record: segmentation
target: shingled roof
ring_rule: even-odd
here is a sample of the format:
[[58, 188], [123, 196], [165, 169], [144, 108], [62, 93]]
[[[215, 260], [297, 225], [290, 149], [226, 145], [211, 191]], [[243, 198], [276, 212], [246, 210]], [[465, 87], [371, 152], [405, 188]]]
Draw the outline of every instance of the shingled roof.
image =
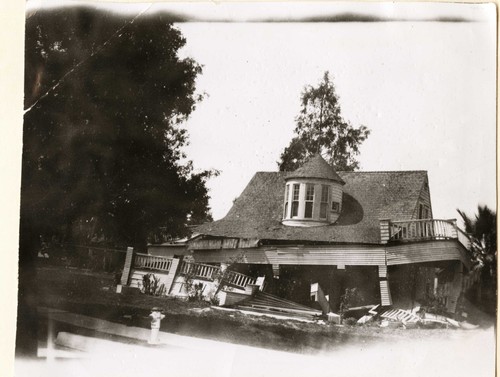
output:
[[296, 178], [313, 178], [326, 179], [338, 182], [342, 184], [346, 183], [342, 179], [336, 172], [331, 165], [326, 162], [321, 155], [317, 154], [304, 163], [301, 167], [292, 172], [288, 173], [287, 179]]
[[315, 227], [292, 227], [281, 224], [283, 209], [283, 198], [285, 187], [285, 181], [289, 173], [279, 172], [258, 172], [254, 176], [228, 213], [223, 219], [197, 227], [195, 231], [205, 235], [224, 237], [247, 238], [266, 240], [341, 243], [374, 244], [380, 243], [379, 219], [406, 220], [414, 216], [421, 189], [427, 177], [426, 171], [396, 171], [392, 172], [337, 172], [345, 183], [341, 215], [335, 224]]

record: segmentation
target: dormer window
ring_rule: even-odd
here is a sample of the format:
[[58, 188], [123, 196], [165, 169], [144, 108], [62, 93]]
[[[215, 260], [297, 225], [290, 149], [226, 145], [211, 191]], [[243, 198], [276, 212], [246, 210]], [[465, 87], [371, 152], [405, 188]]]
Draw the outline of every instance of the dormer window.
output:
[[285, 188], [284, 192], [285, 196], [283, 203], [283, 224], [289, 226], [309, 227], [326, 225], [335, 223], [340, 215], [342, 204], [342, 198], [343, 192], [342, 187], [345, 183], [329, 164], [319, 155], [317, 155], [293, 172], [288, 173], [285, 178]]
[[312, 184], [306, 184], [306, 192], [305, 205], [305, 209], [304, 218], [312, 218], [313, 216], [314, 193], [314, 185]]

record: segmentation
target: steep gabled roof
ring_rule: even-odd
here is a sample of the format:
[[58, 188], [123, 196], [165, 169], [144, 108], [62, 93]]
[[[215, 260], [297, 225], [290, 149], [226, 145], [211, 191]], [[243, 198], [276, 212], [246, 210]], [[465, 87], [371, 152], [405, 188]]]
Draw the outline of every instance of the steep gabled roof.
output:
[[321, 155], [317, 154], [318, 155], [313, 156], [300, 167], [294, 171], [287, 174], [286, 179], [297, 178], [313, 178], [326, 179], [338, 182], [342, 184], [346, 183], [342, 179], [337, 173], [332, 166], [325, 161]]
[[257, 172], [228, 213], [223, 219], [197, 227], [196, 232], [212, 236], [290, 241], [375, 244], [380, 242], [379, 219], [405, 220], [412, 218], [419, 196], [421, 188], [427, 176], [426, 171], [396, 171], [392, 172], [337, 172], [345, 183], [344, 189], [342, 213], [335, 224], [315, 227], [292, 227], [281, 224], [283, 207], [286, 173], [280, 172]]

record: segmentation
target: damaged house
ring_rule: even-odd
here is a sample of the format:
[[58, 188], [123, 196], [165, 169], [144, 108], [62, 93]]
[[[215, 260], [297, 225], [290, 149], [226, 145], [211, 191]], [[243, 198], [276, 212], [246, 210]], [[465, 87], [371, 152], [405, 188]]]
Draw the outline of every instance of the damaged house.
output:
[[426, 171], [337, 172], [318, 154], [294, 172], [257, 172], [223, 219], [202, 225], [195, 229], [195, 236], [185, 242], [174, 244], [151, 245], [147, 253], [128, 257], [122, 283], [140, 286], [140, 278], [148, 271], [163, 274], [167, 295], [182, 295], [187, 273], [198, 282], [214, 280], [216, 272], [227, 269], [225, 285], [231, 292], [248, 292], [248, 286], [258, 284], [261, 291], [276, 299], [290, 300], [297, 304], [297, 309], [314, 308], [324, 313], [338, 312], [346, 289], [357, 292], [350, 306], [382, 305], [410, 309], [430, 298], [439, 300], [447, 312], [454, 313], [461, 294], [470, 283], [467, 274], [472, 265], [468, 249], [469, 238], [457, 227], [456, 220], [433, 219], [428, 177]]

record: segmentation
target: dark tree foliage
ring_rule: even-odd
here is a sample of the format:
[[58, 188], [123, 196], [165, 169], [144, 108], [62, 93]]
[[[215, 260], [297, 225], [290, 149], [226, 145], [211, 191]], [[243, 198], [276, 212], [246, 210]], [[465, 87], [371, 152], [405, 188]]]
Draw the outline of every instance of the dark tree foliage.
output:
[[359, 146], [369, 135], [370, 131], [364, 125], [357, 128], [353, 127], [350, 123], [342, 118], [339, 100], [333, 82], [329, 77], [329, 73], [325, 72], [322, 80], [317, 87], [306, 86], [301, 95], [301, 109], [296, 121], [295, 135], [281, 155], [279, 165], [280, 171], [292, 171], [298, 168], [310, 157], [319, 153], [332, 165], [338, 170], [351, 171], [360, 167], [356, 157], [359, 153]]
[[476, 213], [473, 219], [462, 211], [457, 209], [464, 222], [466, 234], [469, 234], [472, 239], [477, 252], [484, 256], [492, 257], [496, 255], [497, 250], [496, 241], [496, 213], [488, 207], [479, 205], [477, 215]]
[[22, 237], [62, 237], [67, 241], [89, 242], [93, 240], [105, 240], [114, 245], [144, 247], [149, 237], [167, 232], [171, 237], [185, 235], [189, 224], [210, 220], [206, 182], [211, 172], [194, 173], [191, 164], [186, 163], [182, 148], [187, 142], [187, 133], [181, 124], [191, 114], [200, 98], [195, 93], [195, 80], [202, 68], [194, 60], [178, 58], [178, 51], [185, 43], [183, 36], [169, 21], [168, 15], [140, 16], [121, 16], [83, 8], [37, 12], [26, 20], [25, 104], [21, 218], [25, 228]]
[[473, 218], [470, 217], [462, 211], [457, 209], [464, 222], [466, 232], [469, 236], [471, 243], [471, 251], [478, 268], [481, 268], [480, 281], [482, 290], [480, 296], [475, 298], [484, 309], [494, 314], [496, 308], [497, 286], [497, 236], [496, 213], [485, 205], [483, 206], [479, 205], [477, 213]]
[[116, 247], [133, 246], [137, 249], [144, 248], [148, 239], [161, 241], [163, 236], [181, 236], [187, 233], [189, 225], [210, 219], [206, 181], [212, 173], [207, 171], [195, 174], [190, 163], [186, 161], [181, 148], [187, 144], [187, 134], [181, 123], [192, 113], [200, 98], [195, 93], [195, 80], [202, 70], [194, 60], [178, 58], [178, 51], [185, 43], [183, 36], [171, 25], [169, 15], [159, 13], [147, 18], [142, 15], [123, 16], [82, 8], [64, 8], [30, 14], [26, 21], [25, 60], [25, 103], [21, 195], [18, 305], [16, 354], [20, 356], [36, 356], [38, 316], [36, 311], [38, 297], [35, 260], [42, 241], [54, 239], [71, 243], [106, 242]]

